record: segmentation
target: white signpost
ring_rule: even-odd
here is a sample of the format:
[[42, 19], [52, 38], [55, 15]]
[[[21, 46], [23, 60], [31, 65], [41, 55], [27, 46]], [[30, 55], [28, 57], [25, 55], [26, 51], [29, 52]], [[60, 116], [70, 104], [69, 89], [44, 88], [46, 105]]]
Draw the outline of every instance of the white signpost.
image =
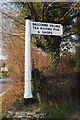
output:
[[44, 35], [52, 35], [61, 36], [63, 33], [63, 28], [61, 24], [45, 23], [43, 22], [31, 22], [31, 34], [35, 34]]
[[33, 97], [32, 93], [31, 82], [31, 43], [30, 45], [31, 41], [31, 34], [46, 35], [52, 35], [61, 36], [63, 33], [63, 28], [61, 24], [46, 23], [42, 22], [32, 22], [30, 16], [28, 16], [24, 19], [26, 19], [25, 24], [25, 79], [24, 83], [25, 81], [24, 86], [24, 98], [27, 99], [31, 98]]

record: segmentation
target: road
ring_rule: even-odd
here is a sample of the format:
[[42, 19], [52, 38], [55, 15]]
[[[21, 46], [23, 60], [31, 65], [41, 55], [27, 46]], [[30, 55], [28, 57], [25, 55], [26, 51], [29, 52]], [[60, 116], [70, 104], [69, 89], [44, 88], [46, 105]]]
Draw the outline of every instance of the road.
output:
[[7, 91], [10, 85], [9, 83], [9, 79], [7, 78], [3, 79], [0, 79], [0, 94], [1, 94]]

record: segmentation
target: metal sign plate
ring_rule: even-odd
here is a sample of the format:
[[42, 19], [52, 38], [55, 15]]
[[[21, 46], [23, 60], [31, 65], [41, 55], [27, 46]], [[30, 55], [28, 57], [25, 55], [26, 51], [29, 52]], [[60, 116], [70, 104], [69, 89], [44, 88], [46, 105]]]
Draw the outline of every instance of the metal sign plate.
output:
[[52, 35], [61, 36], [63, 33], [63, 26], [60, 24], [47, 23], [41, 22], [31, 22], [31, 34], [35, 34], [44, 35]]

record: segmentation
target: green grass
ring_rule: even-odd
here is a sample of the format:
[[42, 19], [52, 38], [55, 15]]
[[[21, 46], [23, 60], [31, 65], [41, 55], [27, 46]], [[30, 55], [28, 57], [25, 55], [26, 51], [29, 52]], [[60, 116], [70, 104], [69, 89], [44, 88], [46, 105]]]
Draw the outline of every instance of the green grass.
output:
[[2, 116], [2, 95], [0, 95], [0, 120], [1, 120]]
[[29, 105], [25, 104], [24, 105], [24, 100], [22, 99], [18, 99], [12, 103], [9, 107], [8, 110], [12, 110], [13, 112], [18, 111], [28, 111], [31, 107], [32, 109], [32, 105], [30, 103]]
[[48, 117], [53, 118], [64, 118], [68, 117], [72, 115], [77, 111], [78, 111], [78, 105], [75, 103], [66, 103], [65, 101], [65, 103], [53, 106], [51, 106], [46, 103], [45, 102], [42, 106], [42, 110], [40, 111], [44, 112], [44, 110], [47, 114], [48, 112]]
[[0, 95], [0, 101], [2, 101], [2, 95]]
[[56, 120], [60, 118], [65, 118], [71, 116], [78, 111], [78, 107], [77, 103], [68, 102], [64, 102], [64, 103], [51, 106], [46, 102], [44, 102], [40, 105], [33, 104], [35, 105], [29, 104], [30, 105], [24, 104], [23, 99], [19, 100], [17, 99], [14, 103], [13, 102], [11, 106], [10, 104], [10, 106], [7, 110], [7, 111], [10, 110], [14, 112], [19, 111], [25, 111], [23, 112], [28, 111], [30, 111], [35, 112], [33, 111], [43, 112], [47, 113], [47, 117], [50, 118], [54, 118], [54, 120], [56, 119]]

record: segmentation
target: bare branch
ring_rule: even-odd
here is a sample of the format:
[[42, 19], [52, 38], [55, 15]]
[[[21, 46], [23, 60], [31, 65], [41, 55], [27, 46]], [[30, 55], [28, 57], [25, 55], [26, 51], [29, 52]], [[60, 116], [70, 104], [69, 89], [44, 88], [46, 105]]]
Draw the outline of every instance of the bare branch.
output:
[[0, 10], [1, 13], [14, 20], [24, 26], [24, 24], [18, 20], [17, 19], [16, 17], [9, 15], [4, 12]]
[[67, 15], [75, 8], [80, 1], [80, 0], [77, 0], [79, 1], [75, 3], [64, 15], [59, 21], [60, 21], [64, 20]]

